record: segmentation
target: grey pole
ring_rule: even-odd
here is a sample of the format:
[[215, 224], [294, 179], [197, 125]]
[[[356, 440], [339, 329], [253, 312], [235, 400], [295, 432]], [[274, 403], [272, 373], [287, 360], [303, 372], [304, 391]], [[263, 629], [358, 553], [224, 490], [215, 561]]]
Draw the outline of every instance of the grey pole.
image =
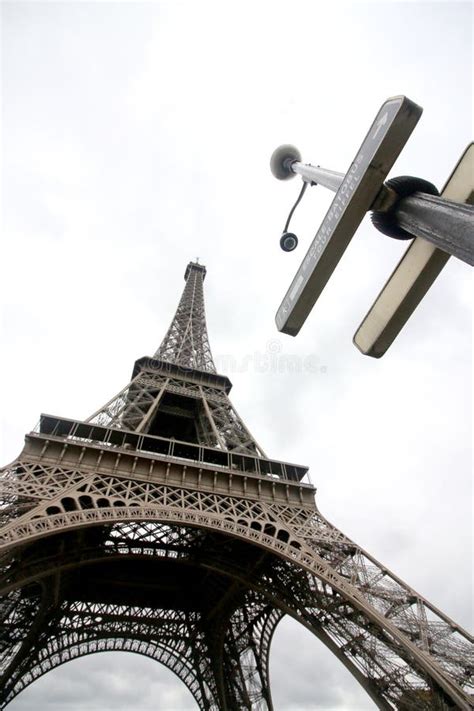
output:
[[345, 176], [345, 174], [310, 165], [296, 161], [291, 164], [291, 169], [293, 173], [298, 174], [302, 177], [304, 181], [314, 184], [319, 184], [335, 192], [338, 190]]
[[[383, 185], [381, 191], [374, 202], [373, 208], [380, 212], [391, 212], [395, 217], [399, 226], [415, 237], [421, 237], [445, 252], [474, 267], [474, 205], [458, 203], [424, 193], [418, 192], [410, 196], [398, 200], [392, 188]], [[336, 193], [346, 174], [303, 163], [299, 160], [287, 158], [285, 178], [300, 175], [305, 182], [322, 185]], [[295, 156], [299, 155], [294, 148]]]
[[410, 196], [399, 200], [393, 208], [398, 225], [416, 237], [421, 237], [433, 244], [440, 249], [474, 267], [474, 205], [454, 202], [435, 196], [422, 193], [415, 193]]

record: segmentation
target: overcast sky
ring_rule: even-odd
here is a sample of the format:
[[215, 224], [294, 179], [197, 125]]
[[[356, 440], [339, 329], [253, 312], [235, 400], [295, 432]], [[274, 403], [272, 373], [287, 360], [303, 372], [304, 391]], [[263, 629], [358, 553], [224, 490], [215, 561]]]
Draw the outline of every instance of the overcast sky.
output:
[[[280, 251], [278, 239], [299, 187], [298, 181], [278, 183], [267, 167], [273, 148], [288, 141], [298, 145], [306, 162], [345, 172], [385, 98], [404, 93], [425, 111], [390, 175], [410, 174], [428, 179], [441, 188], [472, 136], [472, 9], [468, 3], [415, 3], [217, 2], [158, 2], [2, 2], [3, 245], [2, 293], [2, 462], [13, 460], [42, 412], [74, 418], [85, 418], [128, 382], [135, 358], [154, 353], [171, 320], [182, 290], [186, 262], [197, 257], [209, 268], [205, 284], [209, 334], [217, 368], [233, 380], [232, 401], [269, 456], [309, 465], [319, 507], [331, 521], [458, 622], [470, 627], [472, 490], [471, 485], [471, 283], [468, 266], [452, 259], [386, 356], [379, 361], [363, 357], [351, 343], [354, 331], [407, 245], [379, 235], [367, 216], [298, 338], [278, 334], [273, 316], [333, 196], [322, 187], [309, 189], [292, 222], [301, 244], [291, 255]], [[190, 711], [196, 707], [188, 691], [162, 666], [134, 655], [109, 653], [71, 662], [41, 678], [11, 704], [12, 711], [123, 711]], [[359, 711], [375, 708], [358, 684], [317, 640], [291, 620], [284, 620], [276, 632], [270, 661], [275, 711]], [[285, 365], [287, 355], [300, 366], [291, 372]]]

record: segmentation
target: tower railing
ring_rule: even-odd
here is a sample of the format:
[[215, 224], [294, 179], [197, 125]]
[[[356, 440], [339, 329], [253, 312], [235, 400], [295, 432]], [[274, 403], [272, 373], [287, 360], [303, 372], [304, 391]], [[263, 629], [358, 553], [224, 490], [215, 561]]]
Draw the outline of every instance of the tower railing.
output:
[[33, 433], [64, 440], [82, 441], [100, 446], [149, 453], [167, 460], [172, 459], [189, 461], [233, 471], [253, 474], [291, 481], [300, 482], [307, 473], [309, 468], [290, 463], [253, 456], [233, 451], [227, 451], [188, 442], [99, 425], [71, 419], [42, 414], [38, 423], [34, 429]]

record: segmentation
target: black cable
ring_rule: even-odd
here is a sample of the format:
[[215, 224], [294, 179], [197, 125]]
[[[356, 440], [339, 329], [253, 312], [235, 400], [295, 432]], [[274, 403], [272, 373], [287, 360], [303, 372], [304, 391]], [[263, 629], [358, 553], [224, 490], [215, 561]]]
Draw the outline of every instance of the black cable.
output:
[[296, 208], [300, 202], [303, 196], [305, 191], [308, 184], [305, 180], [303, 184], [302, 188], [297, 199], [290, 212], [286, 223], [283, 232], [287, 232], [291, 218]]

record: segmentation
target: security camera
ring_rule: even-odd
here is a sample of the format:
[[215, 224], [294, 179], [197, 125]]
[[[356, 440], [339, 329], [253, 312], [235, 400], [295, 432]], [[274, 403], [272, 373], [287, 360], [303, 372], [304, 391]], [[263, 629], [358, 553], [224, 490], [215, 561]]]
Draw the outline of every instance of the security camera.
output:
[[294, 233], [288, 232], [284, 232], [280, 239], [280, 245], [282, 250], [286, 252], [290, 252], [294, 250], [297, 246], [298, 242], [298, 238]]

